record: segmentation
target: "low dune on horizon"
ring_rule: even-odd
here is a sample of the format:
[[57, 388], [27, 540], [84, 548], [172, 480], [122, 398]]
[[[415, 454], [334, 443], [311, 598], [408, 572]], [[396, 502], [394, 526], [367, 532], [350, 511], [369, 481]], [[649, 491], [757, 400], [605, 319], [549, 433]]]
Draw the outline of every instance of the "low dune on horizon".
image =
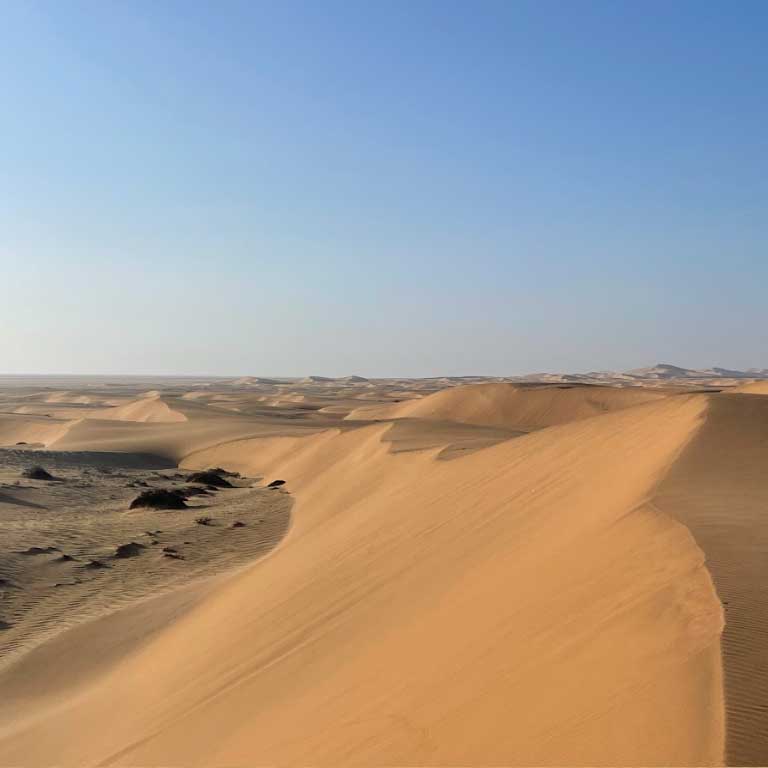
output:
[[0, 599], [0, 766], [322, 765], [763, 765], [768, 763], [768, 596], [768, 464], [768, 371], [691, 370], [665, 364], [625, 373], [413, 379], [329, 378], [0, 377]]

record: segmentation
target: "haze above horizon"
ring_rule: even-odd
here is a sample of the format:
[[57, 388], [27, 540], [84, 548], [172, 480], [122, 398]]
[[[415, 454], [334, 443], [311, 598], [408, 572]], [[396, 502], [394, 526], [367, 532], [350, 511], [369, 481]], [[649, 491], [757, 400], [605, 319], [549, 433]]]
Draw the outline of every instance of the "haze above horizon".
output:
[[367, 377], [627, 370], [652, 360], [740, 369], [767, 367], [768, 106], [764, 97], [768, 6], [759, 2], [651, 2], [633, 5], [604, 2], [350, 3], [135, 2], [130, 5], [8, 1], [0, 34], [0, 89], [5, 107], [0, 143], [0, 271], [5, 289], [0, 307], [0, 373], [100, 373], [241, 375], [270, 370], [286, 376], [359, 374]]

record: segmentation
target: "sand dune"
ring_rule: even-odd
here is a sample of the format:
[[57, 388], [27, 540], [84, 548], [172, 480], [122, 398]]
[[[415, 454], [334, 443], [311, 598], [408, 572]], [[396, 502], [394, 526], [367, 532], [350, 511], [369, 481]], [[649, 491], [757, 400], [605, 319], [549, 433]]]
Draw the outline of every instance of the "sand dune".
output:
[[727, 758], [730, 765], [765, 765], [768, 760], [768, 720], [765, 715], [768, 692], [768, 656], [765, 651], [768, 634], [768, 528], [765, 523], [768, 509], [768, 476], [766, 458], [768, 439], [768, 398], [736, 394], [723, 394], [709, 398], [706, 421], [669, 472], [658, 489], [654, 502], [656, 508], [673, 516], [688, 526], [705, 552], [719, 594], [725, 605], [726, 625], [723, 637], [723, 653], [729, 733]]
[[99, 401], [97, 399], [87, 395], [64, 391], [66, 392], [60, 392], [52, 393], [43, 398], [44, 402], [53, 404], [62, 403], [87, 404], [92, 404]]
[[[385, 425], [299, 438], [278, 437], [240, 441], [192, 454], [186, 463], [199, 466], [220, 463], [284, 477], [298, 500], [294, 526], [283, 544], [265, 561], [200, 597], [200, 603], [123, 659], [92, 679], [88, 659], [61, 640], [32, 651], [22, 669], [0, 681], [22, 705], [1, 727], [0, 761], [10, 763], [224, 765], [253, 763], [462, 764], [711, 764], [722, 759], [723, 729], [719, 645], [722, 613], [698, 548], [686, 529], [647, 505], [652, 488], [699, 426], [707, 400], [688, 396], [539, 432], [448, 463], [435, 461], [434, 452], [392, 453], [382, 438]], [[53, 657], [83, 683], [75, 699], [64, 689], [28, 699]], [[79, 647], [110, 635], [109, 622], [79, 629]]]
[[187, 417], [181, 412], [173, 409], [165, 402], [157, 392], [149, 392], [135, 401], [94, 413], [93, 418], [122, 421], [171, 423], [187, 421]]
[[393, 404], [364, 407], [353, 410], [347, 418], [352, 420], [413, 418], [451, 421], [516, 430], [531, 430], [570, 422], [656, 400], [665, 397], [664, 393], [638, 389], [589, 386], [522, 386], [504, 383], [483, 383], [440, 391], [425, 398]]
[[0, 671], [0, 764], [223, 765], [263, 764], [466, 765], [698, 765], [766, 763], [768, 736], [764, 711], [768, 680], [763, 648], [768, 625], [768, 538], [763, 519], [768, 503], [768, 481], [762, 459], [768, 432], [768, 399], [733, 390], [720, 394], [671, 394], [675, 390], [556, 385], [469, 384], [447, 379], [435, 394], [435, 380], [376, 384], [376, 404], [365, 406], [341, 384], [250, 385], [243, 390], [209, 388], [201, 398], [161, 393], [129, 402], [182, 415], [179, 421], [88, 418], [60, 422], [20, 414], [0, 416], [0, 437], [38, 428], [55, 449], [116, 451], [157, 456], [191, 469], [219, 465], [252, 476], [284, 479], [295, 503], [291, 528], [276, 550], [247, 569], [128, 607], [58, 634]]
[[0, 446], [9, 446], [21, 442], [32, 444], [50, 445], [65, 434], [74, 422], [70, 420], [62, 420], [26, 414], [4, 413], [0, 419]]
[[192, 418], [189, 422], [143, 422], [87, 419], [71, 424], [63, 434], [49, 445], [57, 450], [80, 451], [84, 450], [117, 451], [129, 453], [144, 453], [170, 459], [176, 462], [180, 461], [191, 452], [244, 437], [275, 434], [310, 434], [323, 428], [300, 424], [275, 424], [267, 420], [251, 419], [219, 409], [209, 409], [205, 417]]

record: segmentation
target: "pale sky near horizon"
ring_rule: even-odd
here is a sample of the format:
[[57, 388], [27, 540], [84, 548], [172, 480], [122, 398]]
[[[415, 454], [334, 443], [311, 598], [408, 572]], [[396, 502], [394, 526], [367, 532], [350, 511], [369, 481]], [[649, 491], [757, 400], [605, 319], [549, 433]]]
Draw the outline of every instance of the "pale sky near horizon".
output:
[[598, 2], [594, 1], [412, 2], [111, 2], [0, 0], [0, 281], [0, 373], [45, 373], [419, 376], [625, 369], [664, 361], [685, 366], [768, 367], [768, 2]]

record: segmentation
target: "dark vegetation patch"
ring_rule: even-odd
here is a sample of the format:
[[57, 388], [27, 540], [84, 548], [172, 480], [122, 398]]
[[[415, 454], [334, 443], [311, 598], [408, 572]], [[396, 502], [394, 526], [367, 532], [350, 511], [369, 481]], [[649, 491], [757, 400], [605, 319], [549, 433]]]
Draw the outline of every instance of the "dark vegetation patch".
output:
[[206, 496], [210, 495], [209, 490], [205, 488], [201, 488], [200, 486], [186, 486], [174, 490], [173, 492], [178, 494], [185, 498], [202, 495]]
[[157, 489], [150, 489], [143, 492], [131, 502], [130, 509], [141, 508], [164, 509], [183, 509], [187, 508], [184, 496], [175, 490]]
[[23, 555], [34, 556], [54, 553], [59, 551], [58, 547], [51, 546], [47, 547], [43, 547], [33, 546], [19, 553]]
[[214, 467], [216, 468], [211, 468], [207, 471], [218, 475], [222, 477], [230, 477], [239, 478], [241, 477], [240, 473], [236, 472], [228, 471], [224, 469], [219, 467]]
[[233, 487], [231, 483], [227, 479], [216, 472], [210, 471], [194, 472], [187, 477], [187, 481], [193, 483], [199, 483], [204, 485], [222, 488]]
[[59, 479], [52, 475], [43, 467], [39, 465], [34, 465], [25, 469], [21, 473], [23, 477], [30, 479], [48, 481], [53, 481]]

